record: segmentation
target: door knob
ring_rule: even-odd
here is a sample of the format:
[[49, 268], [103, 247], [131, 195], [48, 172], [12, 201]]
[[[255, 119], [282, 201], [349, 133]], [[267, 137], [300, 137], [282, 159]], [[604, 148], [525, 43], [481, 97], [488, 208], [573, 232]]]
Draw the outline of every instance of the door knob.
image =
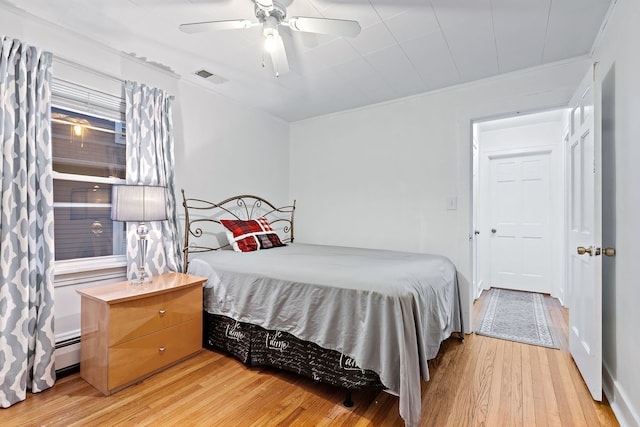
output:
[[611, 257], [615, 256], [615, 249], [610, 247], [602, 250], [599, 248], [593, 248], [591, 247], [587, 248], [580, 246], [576, 248], [579, 255], [583, 255], [587, 253], [591, 256], [598, 256], [602, 253], [607, 256]]
[[591, 247], [587, 248], [583, 247], [584, 246], [580, 246], [578, 247], [577, 248], [577, 252], [579, 255], [583, 255], [586, 253], [590, 254], [589, 255], [589, 256], [593, 256], [592, 249]]
[[495, 228], [492, 228], [491, 231], [491, 233], [495, 234], [497, 231]]
[[480, 231], [479, 230], [475, 230], [474, 233], [475, 235], [479, 235], [480, 233]]

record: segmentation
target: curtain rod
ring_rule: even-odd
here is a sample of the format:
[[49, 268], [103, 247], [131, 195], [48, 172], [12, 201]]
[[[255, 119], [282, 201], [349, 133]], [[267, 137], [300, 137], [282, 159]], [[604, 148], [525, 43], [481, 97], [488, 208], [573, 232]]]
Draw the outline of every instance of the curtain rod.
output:
[[[84, 71], [115, 82], [117, 83], [124, 84], [126, 80], [112, 74], [99, 70], [95, 69], [60, 56], [54, 55], [54, 60], [74, 68]], [[175, 96], [170, 95], [170, 100], [175, 100]], [[172, 73], [174, 77], [178, 76]]]

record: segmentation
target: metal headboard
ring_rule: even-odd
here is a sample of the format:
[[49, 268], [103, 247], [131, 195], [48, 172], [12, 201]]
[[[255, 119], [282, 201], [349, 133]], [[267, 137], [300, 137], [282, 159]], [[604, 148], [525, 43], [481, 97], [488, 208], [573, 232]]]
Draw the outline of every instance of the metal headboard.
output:
[[[224, 233], [224, 229], [219, 219], [234, 219], [247, 220], [265, 217], [271, 226], [278, 233], [282, 243], [290, 243], [294, 241], [294, 223], [295, 199], [292, 205], [277, 207], [268, 201], [260, 197], [251, 195], [242, 195], [231, 197], [217, 203], [195, 198], [186, 198], [184, 189], [182, 189], [183, 204], [185, 215], [185, 224], [183, 258], [184, 271], [187, 272], [189, 259], [189, 253], [195, 253], [213, 251], [230, 247], [229, 242], [221, 243], [216, 239], [216, 234]], [[205, 244], [208, 236], [213, 244]], [[191, 239], [198, 241], [198, 243], [190, 242]], [[203, 243], [199, 243], [201, 238]]]

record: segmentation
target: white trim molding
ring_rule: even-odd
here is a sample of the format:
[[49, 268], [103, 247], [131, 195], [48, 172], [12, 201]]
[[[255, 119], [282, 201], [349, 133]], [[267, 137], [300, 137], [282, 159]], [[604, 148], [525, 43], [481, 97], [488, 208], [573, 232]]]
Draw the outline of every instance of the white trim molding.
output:
[[126, 276], [126, 271], [127, 263], [125, 255], [117, 255], [113, 256], [97, 257], [90, 258], [60, 261], [56, 261], [54, 269], [55, 271], [55, 286], [67, 286], [110, 279], [114, 279], [122, 276]]
[[640, 427], [640, 416], [637, 411], [639, 409], [633, 407], [633, 403], [628, 398], [625, 392], [621, 389], [620, 385], [613, 377], [606, 363], [603, 363], [603, 390], [616, 417], [621, 427]]

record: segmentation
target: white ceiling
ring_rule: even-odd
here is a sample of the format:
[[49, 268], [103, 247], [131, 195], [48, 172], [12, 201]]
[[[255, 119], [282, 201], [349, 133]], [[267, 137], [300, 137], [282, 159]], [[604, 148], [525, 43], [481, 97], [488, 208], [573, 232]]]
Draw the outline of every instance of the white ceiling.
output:
[[[420, 93], [525, 68], [589, 54], [612, 0], [283, 0], [288, 15], [358, 20], [362, 28], [360, 35], [354, 39], [289, 31], [286, 27], [281, 30], [292, 71], [275, 78], [267, 56], [263, 67], [263, 42], [260, 28], [188, 34], [179, 31], [178, 24], [214, 20], [255, 19], [252, 0], [0, 0], [126, 53], [166, 67], [185, 78], [245, 105], [266, 111], [289, 122], [333, 112]], [[224, 84], [196, 76], [194, 72], [203, 68], [225, 79]]]

